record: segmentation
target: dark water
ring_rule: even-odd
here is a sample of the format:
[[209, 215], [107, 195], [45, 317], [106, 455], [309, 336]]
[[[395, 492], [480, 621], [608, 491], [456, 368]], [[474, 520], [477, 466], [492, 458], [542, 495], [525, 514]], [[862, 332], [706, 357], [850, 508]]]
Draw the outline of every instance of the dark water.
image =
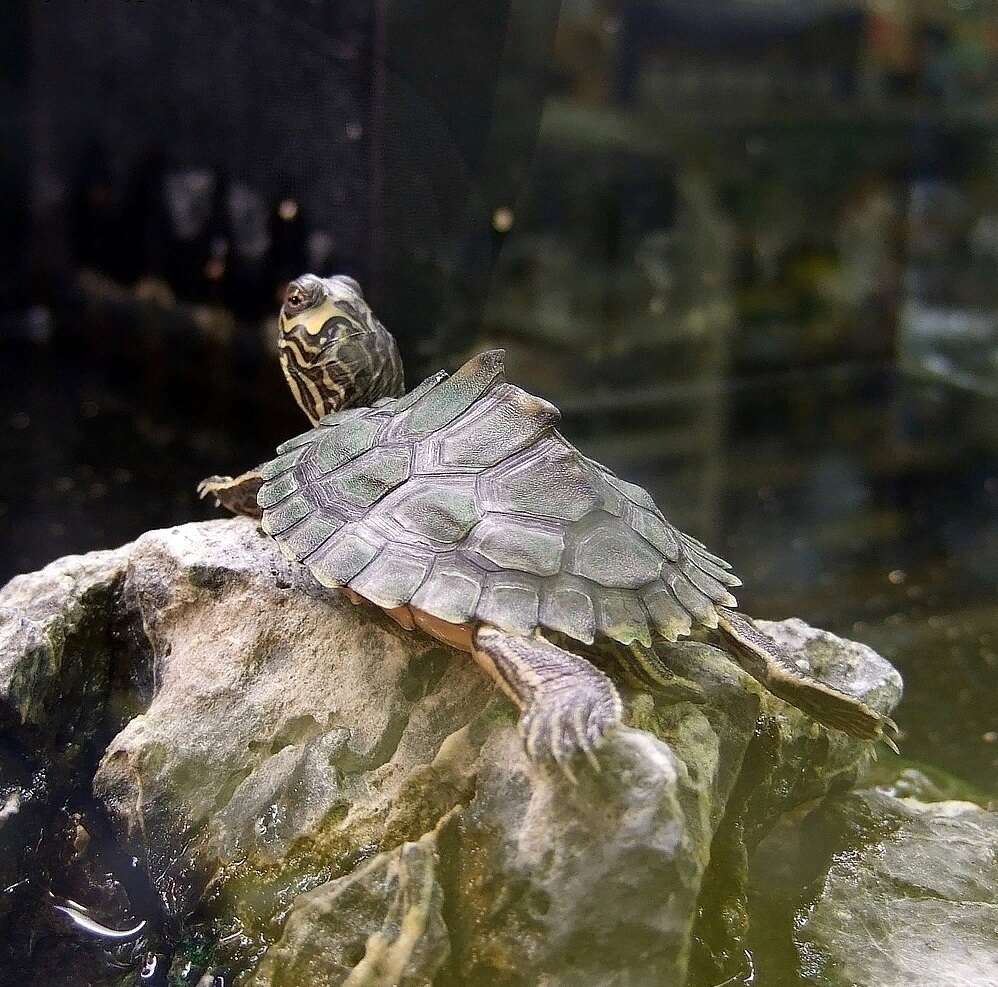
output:
[[[739, 600], [748, 612], [765, 617], [797, 616], [873, 645], [900, 668], [906, 684], [905, 698], [897, 714], [905, 754], [991, 797], [998, 792], [998, 403], [940, 384], [906, 379], [888, 367], [872, 364], [629, 390], [626, 380], [608, 379], [582, 393], [568, 379], [551, 384], [529, 360], [513, 360], [509, 377], [558, 400], [565, 412], [564, 432], [588, 452], [649, 489], [668, 516], [731, 560], [746, 583]], [[5, 378], [0, 405], [0, 581], [59, 556], [119, 544], [149, 529], [218, 515], [194, 496], [196, 481], [212, 472], [235, 472], [263, 459], [278, 441], [302, 429], [304, 422], [287, 394], [275, 364], [260, 348], [136, 342], [107, 356], [89, 340], [56, 337], [55, 345], [5, 347], [0, 353]]]

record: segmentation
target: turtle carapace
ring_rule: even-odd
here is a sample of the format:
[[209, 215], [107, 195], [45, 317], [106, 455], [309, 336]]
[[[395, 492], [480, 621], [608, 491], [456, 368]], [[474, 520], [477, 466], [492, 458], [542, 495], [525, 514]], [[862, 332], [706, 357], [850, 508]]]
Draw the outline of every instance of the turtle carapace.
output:
[[724, 649], [767, 689], [827, 726], [864, 739], [891, 741], [894, 724], [861, 701], [802, 672], [796, 660], [737, 610], [733, 590], [741, 584], [728, 563], [668, 522], [647, 492], [582, 454], [558, 431], [559, 410], [505, 380], [502, 350], [483, 352], [451, 375], [440, 372], [405, 394], [401, 362], [393, 337], [375, 318], [355, 280], [305, 275], [290, 284], [279, 320], [280, 362], [295, 398], [314, 427], [280, 446], [275, 459], [239, 477], [211, 477], [199, 489], [235, 512], [257, 517], [287, 557], [305, 566], [318, 581], [380, 608], [407, 630], [424, 632], [472, 655], [520, 710], [526, 750], [533, 759], [550, 757], [566, 768], [577, 753], [589, 757], [622, 717], [621, 701], [612, 680], [586, 657], [611, 650], [632, 674], [653, 687], [670, 681], [661, 646], [703, 628], [715, 630]]

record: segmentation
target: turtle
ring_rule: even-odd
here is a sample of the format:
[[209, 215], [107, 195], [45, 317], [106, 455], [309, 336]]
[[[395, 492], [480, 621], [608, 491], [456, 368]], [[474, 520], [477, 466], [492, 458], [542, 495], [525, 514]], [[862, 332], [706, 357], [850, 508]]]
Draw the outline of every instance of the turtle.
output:
[[306, 274], [289, 283], [278, 320], [280, 362], [288, 385], [312, 427], [278, 446], [275, 458], [237, 477], [214, 476], [202, 481], [198, 491], [234, 513], [254, 517], [290, 560], [305, 567], [319, 584], [379, 608], [396, 623], [470, 654], [520, 710], [519, 727], [529, 759], [555, 763], [571, 775], [573, 759], [583, 755], [598, 768], [595, 751], [623, 719], [621, 696], [605, 669], [607, 653], [620, 662], [629, 678], [656, 689], [676, 683], [667, 661], [668, 648], [696, 631], [715, 634], [722, 648], [769, 691], [832, 730], [895, 747], [896, 724], [860, 699], [805, 673], [796, 659], [738, 610], [733, 590], [742, 584], [729, 563], [668, 521], [647, 491], [583, 454], [560, 432], [558, 408], [506, 380], [502, 349], [480, 353], [452, 374], [440, 371], [406, 393], [397, 342], [375, 316], [354, 278]]

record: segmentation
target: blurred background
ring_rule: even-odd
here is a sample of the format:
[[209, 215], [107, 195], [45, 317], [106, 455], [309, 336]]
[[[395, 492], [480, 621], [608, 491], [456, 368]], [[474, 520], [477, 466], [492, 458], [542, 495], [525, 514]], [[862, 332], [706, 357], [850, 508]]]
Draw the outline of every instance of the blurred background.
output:
[[998, 4], [991, 0], [467, 0], [191, 0], [182, 4], [8, 0], [0, 14], [0, 187], [6, 215], [0, 234], [0, 580], [64, 554], [119, 544], [147, 529], [216, 515], [193, 494], [202, 476], [250, 468], [306, 424], [281, 379], [275, 356], [275, 315], [286, 280], [305, 270], [357, 276], [381, 319], [399, 338], [410, 384], [487, 346], [506, 346], [510, 378], [560, 404], [566, 433], [585, 451], [650, 489], [668, 516], [731, 560], [745, 581], [743, 607], [762, 617], [797, 616], [871, 643], [900, 666], [908, 689], [900, 713], [906, 754], [998, 795]]

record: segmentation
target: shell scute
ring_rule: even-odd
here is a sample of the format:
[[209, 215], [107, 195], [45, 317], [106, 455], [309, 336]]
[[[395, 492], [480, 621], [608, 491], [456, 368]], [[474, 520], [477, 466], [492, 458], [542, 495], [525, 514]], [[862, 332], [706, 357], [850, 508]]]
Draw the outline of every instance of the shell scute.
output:
[[502, 462], [479, 476], [478, 490], [480, 502], [485, 510], [498, 513], [523, 514], [566, 521], [578, 521], [601, 505], [597, 480], [586, 465], [560, 437], [547, 436], [528, 448], [523, 454]]
[[316, 579], [324, 586], [335, 587], [346, 585], [369, 563], [376, 557], [381, 547], [361, 535], [355, 521], [345, 525], [312, 554], [308, 560], [308, 567]]
[[324, 495], [334, 504], [342, 501], [356, 508], [368, 508], [387, 493], [404, 482], [410, 475], [411, 452], [409, 448], [401, 446], [384, 449], [370, 450], [347, 463], [320, 485]]
[[481, 354], [466, 363], [462, 368], [449, 377], [444, 378], [423, 392], [407, 411], [397, 416], [388, 433], [392, 440], [411, 440], [428, 435], [450, 423], [475, 403], [489, 388], [493, 383], [504, 379], [504, 353], [499, 349]]
[[299, 493], [283, 501], [277, 506], [269, 510], [265, 509], [261, 525], [266, 532], [275, 538], [309, 515], [313, 511], [313, 506], [304, 496]]
[[294, 448], [287, 452], [278, 456], [261, 467], [261, 475], [264, 481], [269, 481], [275, 479], [293, 468], [299, 461], [303, 454], [303, 444]]
[[276, 478], [262, 484], [257, 496], [258, 505], [262, 508], [273, 507], [300, 490], [298, 478], [291, 472], [286, 472]]
[[488, 575], [486, 586], [476, 607], [475, 618], [492, 624], [509, 633], [529, 634], [537, 627], [539, 619], [540, 594], [538, 584], [527, 576], [514, 573], [497, 573]]
[[667, 640], [674, 641], [689, 634], [692, 628], [692, 615], [661, 582], [657, 582], [642, 593], [642, 599], [658, 634]]
[[467, 568], [442, 562], [433, 567], [433, 571], [412, 598], [411, 602], [413, 607], [452, 623], [461, 624], [468, 622], [474, 615], [476, 605], [482, 592], [482, 576]]
[[330, 514], [320, 514], [314, 513], [278, 537], [278, 541], [285, 554], [299, 561], [304, 561], [344, 525], [344, 521]]
[[552, 630], [566, 634], [586, 644], [592, 644], [595, 638], [596, 628], [595, 609], [592, 596], [583, 588], [584, 584], [577, 585], [567, 585], [564, 576], [552, 585], [544, 585], [539, 614], [540, 623]]
[[604, 472], [609, 483], [634, 504], [655, 514], [659, 512], [651, 495], [641, 486], [621, 479], [608, 470]]
[[684, 609], [690, 613], [702, 625], [712, 628], [716, 628], [718, 618], [711, 599], [680, 574], [675, 574], [669, 579], [670, 588]]
[[393, 544], [383, 546], [379, 553], [350, 582], [350, 587], [375, 604], [388, 609], [399, 607], [408, 603], [427, 577], [432, 567], [433, 555], [418, 555]]
[[411, 494], [397, 501], [391, 509], [391, 517], [398, 525], [413, 534], [424, 536], [438, 542], [454, 544], [464, 537], [482, 519], [471, 485], [454, 482], [425, 480], [415, 486]]
[[680, 557], [680, 543], [677, 534], [673, 528], [654, 514], [644, 509], [636, 507], [630, 513], [630, 522], [633, 528], [649, 543], [671, 562], [677, 562]]
[[691, 561], [685, 561], [681, 567], [682, 573], [691, 584], [714, 603], [724, 606], [732, 607], [736, 605], [736, 600], [717, 579], [708, 575]]
[[[277, 451], [280, 456], [298, 449], [304, 446], [312, 444], [316, 441], [316, 430], [315, 429], [302, 433], [289, 439], [282, 443], [277, 447]], [[275, 459], [272, 463], [276, 463]]]
[[630, 644], [637, 641], [647, 646], [651, 646], [651, 635], [645, 610], [640, 599], [636, 594], [617, 590], [608, 590], [599, 595], [598, 621], [601, 632], [608, 637], [623, 644]]
[[376, 419], [356, 418], [335, 426], [320, 426], [316, 431], [318, 438], [313, 456], [315, 469], [319, 475], [329, 474], [351, 460], [369, 451], [374, 447], [380, 424]]
[[628, 526], [618, 519], [605, 515], [593, 515], [590, 528], [574, 537], [565, 571], [587, 578], [603, 587], [637, 589], [658, 578], [662, 565], [662, 557]]
[[441, 465], [470, 469], [483, 469], [497, 464], [519, 450], [529, 447], [559, 422], [560, 414], [555, 407], [511, 385], [503, 384], [480, 402], [483, 406], [477, 414], [458, 423], [433, 440], [433, 454], [435, 461]]
[[560, 571], [565, 544], [563, 531], [528, 518], [521, 518], [489, 514], [477, 525], [468, 540], [468, 548], [499, 568], [521, 571], [540, 576], [554, 575]]

